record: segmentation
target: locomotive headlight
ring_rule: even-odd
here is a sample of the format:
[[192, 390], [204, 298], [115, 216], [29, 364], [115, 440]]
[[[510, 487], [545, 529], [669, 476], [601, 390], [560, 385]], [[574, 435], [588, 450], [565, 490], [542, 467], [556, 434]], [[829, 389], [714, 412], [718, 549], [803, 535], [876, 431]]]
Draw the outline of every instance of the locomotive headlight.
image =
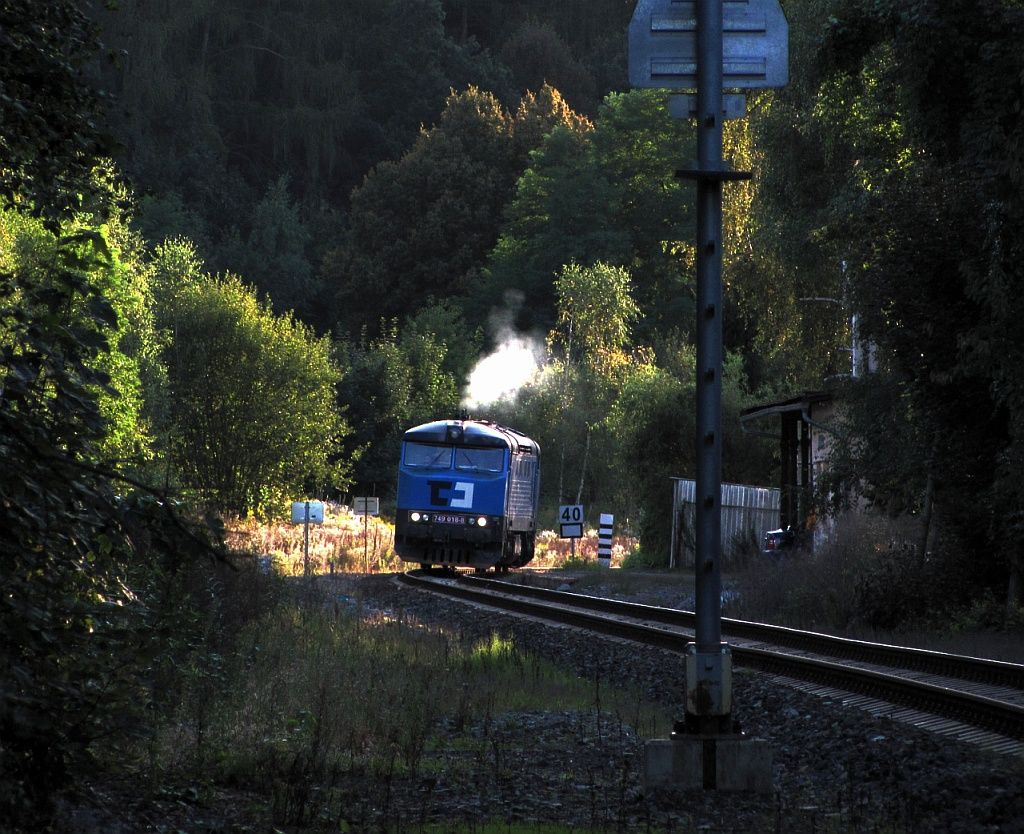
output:
[[423, 516], [419, 512], [410, 512], [410, 520], [413, 522], [419, 522]]
[[483, 527], [487, 526], [487, 521], [486, 517], [482, 517], [477, 518], [476, 523], [478, 527]]

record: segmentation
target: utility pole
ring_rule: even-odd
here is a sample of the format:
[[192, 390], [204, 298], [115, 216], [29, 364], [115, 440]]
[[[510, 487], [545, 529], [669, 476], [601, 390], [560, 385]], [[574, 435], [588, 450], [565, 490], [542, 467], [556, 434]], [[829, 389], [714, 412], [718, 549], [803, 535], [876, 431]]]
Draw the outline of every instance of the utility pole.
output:
[[697, 46], [697, 165], [677, 172], [677, 176], [697, 181], [697, 328], [696, 499], [695, 546], [696, 627], [695, 642], [687, 648], [686, 721], [676, 732], [717, 733], [731, 730], [731, 655], [728, 645], [721, 641], [721, 600], [722, 338], [722, 206], [724, 181], [750, 178], [750, 172], [736, 172], [723, 163], [723, 23], [722, 0], [699, 0], [696, 4]]
[[310, 513], [310, 502], [305, 500], [304, 505], [304, 577], [308, 580], [310, 575], [309, 560], [309, 535]]
[[685, 719], [677, 723], [669, 741], [650, 741], [645, 750], [645, 785], [649, 788], [742, 788], [765, 793], [771, 790], [771, 753], [764, 741], [744, 739], [732, 720], [732, 669], [730, 648], [721, 638], [722, 329], [722, 202], [724, 182], [749, 179], [750, 172], [735, 171], [723, 161], [723, 121], [744, 115], [745, 103], [741, 96], [723, 96], [723, 87], [753, 88], [782, 86], [788, 81], [788, 27], [777, 0], [731, 0], [727, 16], [720, 0], [639, 0], [629, 27], [629, 74], [633, 86], [696, 88], [696, 96], [683, 96], [669, 103], [672, 114], [696, 119], [697, 159], [675, 176], [695, 181], [697, 190], [697, 351], [695, 576], [696, 618], [695, 641], [687, 646]]

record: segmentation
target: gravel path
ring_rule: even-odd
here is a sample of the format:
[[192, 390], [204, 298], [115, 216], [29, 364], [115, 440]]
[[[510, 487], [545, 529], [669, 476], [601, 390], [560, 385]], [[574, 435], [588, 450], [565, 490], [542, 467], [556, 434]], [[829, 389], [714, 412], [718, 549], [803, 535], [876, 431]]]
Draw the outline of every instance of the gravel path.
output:
[[[413, 822], [494, 818], [558, 822], [573, 827], [628, 831], [773, 832], [1024, 832], [1024, 760], [992, 753], [774, 683], [759, 675], [737, 669], [734, 674], [734, 715], [748, 734], [769, 740], [774, 755], [774, 795], [757, 797], [704, 791], [668, 797], [645, 797], [642, 792], [643, 742], [623, 719], [597, 721], [594, 715], [552, 712], [499, 716], [472, 731], [488, 734], [493, 752], [487, 761], [463, 767], [454, 753], [435, 779], [397, 791], [403, 797], [391, 803], [392, 824], [399, 830]], [[355, 583], [344, 591], [362, 597], [364, 606], [401, 612], [424, 623], [456, 623], [467, 638], [483, 638], [495, 632], [511, 637], [522, 650], [568, 665], [583, 677], [605, 683], [629, 682], [677, 718], [684, 686], [680, 656], [518, 619], [396, 585], [390, 576], [340, 580]], [[374, 816], [368, 806], [364, 817], [350, 822], [371, 824]]]

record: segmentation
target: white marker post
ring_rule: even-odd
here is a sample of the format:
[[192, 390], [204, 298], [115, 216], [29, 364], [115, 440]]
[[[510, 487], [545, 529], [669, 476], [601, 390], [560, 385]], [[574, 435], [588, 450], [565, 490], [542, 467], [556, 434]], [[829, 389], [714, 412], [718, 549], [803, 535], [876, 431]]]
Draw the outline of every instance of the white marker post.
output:
[[600, 521], [598, 533], [598, 562], [602, 567], [609, 568], [611, 560], [614, 519], [613, 514], [603, 513], [600, 516]]

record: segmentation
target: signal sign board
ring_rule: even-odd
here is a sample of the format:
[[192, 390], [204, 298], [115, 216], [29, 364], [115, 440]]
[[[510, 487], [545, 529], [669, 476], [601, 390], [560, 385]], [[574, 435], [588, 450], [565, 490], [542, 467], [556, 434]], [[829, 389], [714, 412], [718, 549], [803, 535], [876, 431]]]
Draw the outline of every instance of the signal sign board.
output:
[[583, 538], [583, 524], [584, 514], [582, 505], [560, 505], [559, 510], [560, 538]]
[[299, 502], [292, 502], [291, 521], [295, 524], [309, 523], [314, 524], [322, 524], [324, 521], [324, 503], [317, 501], [303, 501]]
[[[628, 31], [628, 66], [630, 84], [635, 87], [695, 89], [697, 85], [697, 28], [696, 3], [691, 0], [638, 0]], [[723, 0], [722, 9], [723, 89], [784, 87], [788, 82], [788, 25], [778, 0]]]
[[379, 497], [374, 497], [358, 496], [354, 498], [352, 511], [354, 515], [375, 516], [379, 515]]

